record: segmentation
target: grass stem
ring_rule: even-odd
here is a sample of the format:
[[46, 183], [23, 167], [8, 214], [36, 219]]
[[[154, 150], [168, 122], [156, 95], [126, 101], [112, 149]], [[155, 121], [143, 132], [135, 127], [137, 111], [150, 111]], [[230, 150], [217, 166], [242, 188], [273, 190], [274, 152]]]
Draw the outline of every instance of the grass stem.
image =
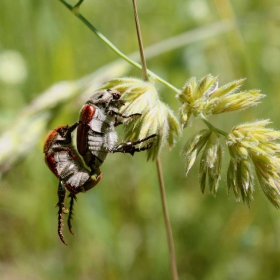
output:
[[165, 223], [166, 227], [167, 235], [169, 250], [170, 260], [172, 272], [172, 279], [174, 280], [178, 280], [178, 276], [176, 260], [174, 243], [173, 238], [170, 220], [168, 211], [167, 204], [165, 189], [163, 175], [160, 158], [158, 157], [156, 162], [160, 189], [161, 198], [162, 202], [162, 206], [164, 214]]
[[[81, 14], [77, 8], [79, 8], [80, 4], [81, 4], [79, 0], [79, 6], [77, 3], [75, 6], [71, 6], [69, 3], [64, 0], [58, 0], [63, 4], [77, 16], [83, 23], [95, 33], [97, 37], [98, 37], [110, 48], [120, 57], [122, 58], [135, 67], [141, 70], [142, 70], [142, 66], [138, 63], [131, 59], [122, 52], [106, 37], [96, 28], [82, 15]], [[180, 90], [175, 87], [157, 75], [153, 72], [149, 70], [147, 70], [148, 74], [154, 79], [169, 88], [176, 93], [180, 93]]]
[[[165, 187], [162, 170], [160, 157], [158, 155], [156, 162], [158, 176], [160, 192], [164, 217], [167, 236], [169, 251], [170, 262], [172, 271], [172, 280], [178, 280], [177, 264], [176, 263], [175, 250], [170, 220], [168, 211], [166, 195], [165, 191]], [[144, 80], [148, 81], [148, 77], [147, 66], [145, 58], [140, 26], [137, 9], [136, 0], [132, 0], [133, 4], [134, 12], [138, 41], [142, 65], [142, 74]]]

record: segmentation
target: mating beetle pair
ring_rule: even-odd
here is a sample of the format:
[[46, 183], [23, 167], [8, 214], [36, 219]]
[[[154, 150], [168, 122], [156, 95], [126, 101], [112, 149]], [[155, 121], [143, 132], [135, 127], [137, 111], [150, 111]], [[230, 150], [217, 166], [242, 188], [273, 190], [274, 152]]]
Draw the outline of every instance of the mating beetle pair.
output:
[[[74, 202], [78, 193], [87, 191], [94, 187], [102, 178], [100, 167], [106, 158], [108, 153], [114, 153], [118, 152], [134, 154], [134, 153], [146, 150], [152, 146], [152, 141], [145, 146], [140, 148], [135, 146], [156, 136], [155, 134], [149, 136], [134, 142], [126, 142], [117, 144], [117, 134], [114, 128], [120, 124], [122, 119], [140, 116], [142, 114], [135, 114], [127, 116], [122, 115], [119, 110], [125, 103], [120, 99], [121, 95], [117, 90], [103, 90], [95, 93], [86, 103], [82, 108], [80, 112], [80, 120], [72, 126], [60, 126], [49, 133], [45, 141], [44, 149], [45, 157], [45, 162], [54, 175], [59, 179], [58, 192], [58, 234], [62, 242], [66, 245], [62, 232], [63, 222], [63, 214], [69, 213], [67, 225], [71, 234], [73, 234], [71, 222], [73, 211]], [[72, 133], [77, 127], [77, 149], [79, 153], [83, 158], [85, 164], [90, 170], [85, 167], [80, 157], [76, 151], [72, 143]], [[69, 211], [64, 205], [66, 190], [69, 191], [70, 203]]]

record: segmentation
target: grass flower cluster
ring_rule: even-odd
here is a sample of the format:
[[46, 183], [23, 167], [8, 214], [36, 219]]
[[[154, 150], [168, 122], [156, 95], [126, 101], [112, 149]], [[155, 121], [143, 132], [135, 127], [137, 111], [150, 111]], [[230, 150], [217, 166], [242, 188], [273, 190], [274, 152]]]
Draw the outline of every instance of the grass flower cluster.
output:
[[155, 159], [163, 146], [167, 143], [171, 148], [175, 143], [175, 138], [180, 135], [181, 130], [179, 122], [172, 111], [165, 103], [160, 100], [159, 95], [154, 85], [149, 82], [134, 78], [122, 78], [118, 79], [114, 79], [107, 82], [101, 89], [117, 89], [122, 95], [121, 99], [126, 103], [121, 109], [121, 113], [126, 116], [140, 113], [141, 116], [124, 120], [124, 126], [125, 140], [129, 140], [132, 141], [144, 138], [152, 134], [156, 134], [157, 136], [153, 141], [153, 145], [147, 152], [148, 159]]
[[272, 204], [280, 209], [280, 144], [276, 142], [280, 137], [280, 132], [266, 127], [270, 122], [267, 120], [251, 122], [235, 126], [229, 133], [223, 131], [215, 127], [209, 122], [207, 118], [212, 115], [236, 111], [249, 108], [260, 103], [260, 99], [265, 96], [257, 90], [253, 90], [241, 91], [239, 90], [244, 81], [244, 79], [234, 81], [219, 87], [217, 78], [209, 75], [198, 81], [194, 78], [189, 79], [183, 89], [177, 96], [181, 103], [180, 112], [180, 119], [182, 127], [186, 127], [191, 116], [193, 115], [197, 118], [201, 117], [209, 129], [202, 130], [197, 133], [188, 140], [183, 150], [183, 154], [186, 159], [186, 176], [192, 167], [200, 151], [203, 151], [200, 159], [199, 178], [199, 184], [203, 193], [208, 182], [211, 195], [216, 195], [221, 175], [221, 170], [223, 155], [222, 148], [220, 142], [220, 135], [224, 135], [230, 156], [230, 160], [227, 173], [227, 181], [228, 193], [231, 189], [238, 201], [242, 200], [250, 207], [253, 200], [254, 182], [256, 177], [263, 191]]
[[237, 91], [243, 83], [244, 79], [237, 80], [218, 88], [218, 78], [208, 75], [199, 81], [194, 77], [188, 80], [182, 91], [177, 96], [182, 104], [180, 111], [180, 116], [183, 127], [186, 127], [192, 114], [196, 117], [202, 115], [207, 116], [245, 109], [259, 104], [259, 100], [265, 96], [258, 91], [260, 90]]
[[186, 159], [186, 176], [193, 165], [200, 151], [204, 148], [200, 161], [199, 176], [200, 187], [202, 192], [204, 193], [208, 178], [208, 183], [211, 194], [216, 195], [216, 194], [221, 176], [222, 156], [223, 155], [222, 150], [220, 143], [220, 135], [208, 129], [204, 129], [195, 134], [186, 144], [183, 150], [183, 153]]
[[237, 199], [241, 198], [249, 207], [253, 198], [253, 177], [252, 173], [254, 168], [256, 176], [263, 191], [272, 204], [280, 209], [280, 144], [275, 141], [280, 139], [280, 131], [277, 131], [264, 127], [269, 124], [269, 120], [263, 120], [239, 125], [234, 127], [230, 133], [226, 136], [226, 141], [231, 157], [230, 164], [228, 170], [228, 176], [227, 180], [228, 184], [228, 190], [233, 190]]

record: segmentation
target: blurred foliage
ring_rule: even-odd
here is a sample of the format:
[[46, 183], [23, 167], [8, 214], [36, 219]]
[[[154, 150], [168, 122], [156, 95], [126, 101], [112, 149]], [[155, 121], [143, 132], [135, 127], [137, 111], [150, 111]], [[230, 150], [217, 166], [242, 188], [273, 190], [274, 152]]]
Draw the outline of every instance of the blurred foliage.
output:
[[[79, 194], [73, 224], [77, 236], [73, 237], [65, 230], [65, 237], [69, 246], [64, 246], [57, 237], [56, 194], [58, 182], [44, 164], [42, 149], [45, 134], [58, 125], [75, 123], [84, 97], [90, 95], [91, 89], [107, 79], [125, 75], [141, 76], [140, 71], [134, 69], [100, 68], [116, 59], [116, 55], [101, 42], [58, 1], [19, 1], [1, 0], [0, 16], [0, 131], [6, 140], [0, 143], [0, 157], [8, 150], [7, 161], [12, 158], [11, 164], [1, 166], [2, 173], [0, 192], [0, 279], [170, 279], [169, 259], [155, 164], [151, 162], [146, 163], [145, 155], [110, 155], [103, 167], [103, 181], [94, 189], [86, 194]], [[237, 26], [227, 33], [218, 35], [210, 30], [208, 38], [194, 41], [179, 48], [148, 59], [148, 67], [180, 89], [191, 75], [200, 78], [209, 73], [219, 76], [221, 84], [247, 76], [244, 88], [259, 88], [267, 97], [260, 106], [237, 114], [228, 114], [227, 118], [216, 116], [210, 120], [227, 132], [233, 125], [254, 119], [271, 119], [276, 129], [280, 127], [279, 113], [280, 63], [280, 6], [277, 0], [250, 0], [246, 1], [214, 0], [197, 0], [155, 1], [142, 0], [138, 5], [144, 44], [148, 46], [172, 36], [230, 18]], [[279, 279], [280, 243], [279, 235], [280, 229], [279, 212], [264, 198], [259, 186], [255, 186], [255, 200], [250, 211], [245, 205], [235, 202], [233, 195], [227, 196], [225, 179], [221, 180], [216, 199], [207, 193], [202, 196], [199, 189], [197, 165], [185, 179], [183, 158], [181, 154], [183, 144], [188, 137], [206, 126], [197, 122], [183, 133], [183, 139], [171, 151], [164, 149], [161, 156], [162, 160], [170, 215], [175, 243], [180, 279], [195, 280], [246, 279]], [[138, 49], [131, 1], [106, 1], [86, 0], [80, 11], [117, 46], [126, 54]], [[61, 84], [60, 94], [70, 91], [60, 100], [51, 105], [53, 96], [39, 94], [62, 80], [79, 81], [73, 84]], [[172, 92], [158, 84], [163, 99], [178, 113], [179, 104]], [[11, 141], [17, 141], [16, 154], [10, 149]], [[51, 104], [44, 109], [40, 102]], [[80, 78], [92, 73], [86, 80]]]

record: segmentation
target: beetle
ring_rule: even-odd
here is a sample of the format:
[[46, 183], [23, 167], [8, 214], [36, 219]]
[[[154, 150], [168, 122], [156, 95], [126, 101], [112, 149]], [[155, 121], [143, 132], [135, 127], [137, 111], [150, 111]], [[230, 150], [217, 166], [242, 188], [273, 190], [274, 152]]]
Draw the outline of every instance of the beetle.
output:
[[[66, 245], [62, 231], [63, 227], [63, 219], [62, 215], [69, 212], [68, 220], [67, 222], [70, 233], [73, 235], [71, 222], [73, 211], [74, 202], [76, 199], [76, 194], [87, 191], [94, 187], [102, 178], [102, 174], [101, 173], [95, 176], [87, 169], [83, 166], [82, 160], [75, 150], [72, 144], [72, 138], [71, 134], [79, 124], [78, 122], [71, 126], [66, 125], [57, 127], [47, 135], [44, 146], [45, 162], [54, 175], [59, 179], [58, 192], [58, 201], [57, 205], [59, 209], [58, 212], [58, 234], [62, 242]], [[67, 189], [69, 191], [70, 203], [70, 210], [67, 209], [64, 204]]]
[[100, 167], [106, 158], [108, 153], [117, 153], [115, 152], [129, 153], [132, 155], [136, 152], [144, 151], [150, 148], [153, 142], [148, 143], [145, 147], [138, 148], [134, 146], [157, 136], [153, 134], [145, 138], [132, 142], [126, 142], [117, 144], [118, 137], [114, 128], [122, 123], [120, 119], [141, 116], [139, 113], [126, 116], [122, 115], [118, 110], [124, 105], [124, 101], [120, 99], [121, 95], [119, 91], [110, 89], [100, 90], [93, 94], [82, 108], [80, 112], [80, 122], [77, 129], [77, 147], [78, 151], [83, 158], [87, 166], [91, 168], [93, 174], [100, 175]]

